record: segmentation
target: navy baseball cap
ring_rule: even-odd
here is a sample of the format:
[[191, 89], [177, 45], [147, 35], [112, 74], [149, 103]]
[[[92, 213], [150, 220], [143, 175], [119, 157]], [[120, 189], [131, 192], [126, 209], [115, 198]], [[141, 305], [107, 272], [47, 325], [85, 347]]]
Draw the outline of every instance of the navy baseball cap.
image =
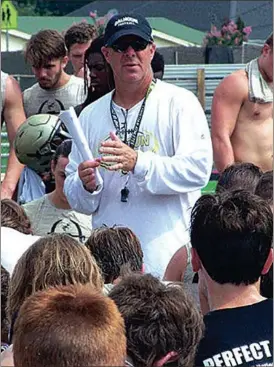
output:
[[153, 42], [152, 33], [152, 29], [149, 24], [147, 20], [141, 15], [129, 14], [117, 14], [112, 17], [107, 24], [105, 31], [104, 38], [104, 43], [107, 47], [111, 46], [121, 37], [130, 35], [134, 35], [139, 37], [149, 42]]

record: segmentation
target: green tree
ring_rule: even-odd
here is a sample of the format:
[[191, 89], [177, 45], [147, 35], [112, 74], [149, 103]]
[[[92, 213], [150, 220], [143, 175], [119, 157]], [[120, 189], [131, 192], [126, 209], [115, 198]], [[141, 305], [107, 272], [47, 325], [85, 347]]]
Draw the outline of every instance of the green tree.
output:
[[18, 11], [18, 15], [21, 16], [34, 16], [49, 15], [53, 15], [45, 6], [45, 9], [40, 9], [38, 6], [38, 1], [36, 0], [18, 0], [16, 5], [15, 5]]
[[60, 1], [52, 0], [37, 0], [37, 3], [36, 8], [39, 9], [39, 12], [44, 15], [46, 13], [44, 12], [49, 12], [54, 15], [58, 15], [60, 16], [65, 15], [92, 2], [93, 1], [87, 0], [58, 0]]
[[14, 3], [18, 11], [19, 16], [37, 16], [56, 15], [60, 16], [65, 15], [92, 2], [91, 0], [33, 0], [18, 0]]

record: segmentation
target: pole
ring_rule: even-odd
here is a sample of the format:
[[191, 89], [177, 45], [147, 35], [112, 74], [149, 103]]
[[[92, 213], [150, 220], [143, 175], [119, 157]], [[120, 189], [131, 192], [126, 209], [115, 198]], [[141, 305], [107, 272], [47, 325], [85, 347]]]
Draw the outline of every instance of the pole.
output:
[[176, 49], [175, 54], [175, 64], [178, 65], [178, 52]]
[[7, 28], [6, 31], [6, 51], [9, 51], [9, 32]]
[[245, 44], [247, 43], [243, 42], [242, 47], [242, 61], [241, 59], [242, 64], [244, 64], [245, 56]]
[[236, 21], [237, 7], [237, 0], [230, 0], [230, 8], [229, 19], [235, 21]]

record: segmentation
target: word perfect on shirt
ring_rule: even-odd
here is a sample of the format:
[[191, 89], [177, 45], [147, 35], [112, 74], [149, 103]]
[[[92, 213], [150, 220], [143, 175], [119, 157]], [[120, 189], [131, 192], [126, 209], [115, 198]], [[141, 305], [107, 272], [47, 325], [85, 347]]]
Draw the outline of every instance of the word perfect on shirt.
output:
[[254, 366], [265, 366], [267, 365], [259, 362], [265, 359], [273, 357], [270, 348], [270, 340], [264, 340], [264, 341], [253, 343], [249, 345], [245, 345], [228, 350], [217, 354], [203, 361], [203, 366], [224, 366], [228, 367], [235, 366], [245, 366], [246, 364], [254, 361]]

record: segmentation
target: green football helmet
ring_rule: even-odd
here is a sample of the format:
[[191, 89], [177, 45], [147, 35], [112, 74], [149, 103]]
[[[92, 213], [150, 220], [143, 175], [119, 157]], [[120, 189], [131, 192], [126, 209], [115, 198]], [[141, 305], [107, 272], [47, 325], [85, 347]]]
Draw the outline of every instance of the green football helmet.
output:
[[39, 174], [50, 172], [50, 162], [57, 148], [64, 139], [71, 139], [71, 137], [62, 121], [57, 116], [48, 114], [38, 114], [30, 117], [21, 125], [17, 131], [14, 143], [15, 152], [19, 162], [27, 166], [35, 171]]

